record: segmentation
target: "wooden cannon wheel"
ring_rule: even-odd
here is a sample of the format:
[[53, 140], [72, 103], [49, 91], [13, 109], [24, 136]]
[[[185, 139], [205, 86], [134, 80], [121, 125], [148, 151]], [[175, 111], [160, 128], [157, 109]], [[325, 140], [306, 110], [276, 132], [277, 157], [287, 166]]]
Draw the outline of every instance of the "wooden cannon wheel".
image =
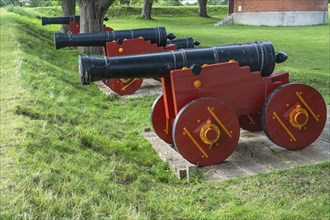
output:
[[268, 98], [264, 105], [262, 115], [262, 122], [264, 130], [269, 139], [276, 144], [285, 148], [294, 150], [301, 149], [310, 145], [319, 137], [326, 123], [327, 113], [325, 102], [319, 92], [313, 88], [307, 85], [295, 83], [289, 83], [291, 84], [286, 84], [274, 90]]
[[251, 114], [243, 115], [238, 118], [239, 119], [240, 127], [245, 130], [252, 132], [262, 131], [261, 113], [254, 113], [256, 114]]
[[122, 96], [125, 95], [130, 95], [137, 91], [141, 86], [143, 81], [143, 78], [137, 78], [127, 79], [121, 78], [123, 79], [114, 79], [104, 80], [103, 82], [113, 91], [118, 94]]
[[153, 128], [155, 132], [158, 136], [160, 138], [166, 142], [170, 144], [173, 144], [172, 133], [172, 126], [170, 120], [166, 118], [165, 111], [164, 100], [163, 95], [160, 95], [155, 101], [152, 107], [151, 114], [152, 115], [150, 115]]
[[173, 127], [173, 140], [176, 148], [186, 160], [196, 165], [203, 166], [219, 164], [229, 157], [235, 149], [239, 140], [240, 130], [239, 122], [235, 113], [231, 107], [223, 101], [213, 98], [200, 98], [189, 103], [182, 108], [175, 119]]

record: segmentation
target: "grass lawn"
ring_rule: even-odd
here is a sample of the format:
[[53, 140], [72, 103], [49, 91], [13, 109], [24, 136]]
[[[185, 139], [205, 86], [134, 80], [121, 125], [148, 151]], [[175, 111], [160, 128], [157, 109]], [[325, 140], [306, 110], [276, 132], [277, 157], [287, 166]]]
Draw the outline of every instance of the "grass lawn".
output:
[[[134, 99], [119, 99], [115, 97], [107, 97], [94, 85], [87, 87], [80, 85], [77, 66], [77, 51], [67, 49], [55, 50], [53, 43], [53, 33], [59, 29], [56, 25], [43, 27], [38, 19], [18, 15], [1, 9], [1, 49], [1, 70], [0, 79], [1, 121], [0, 134], [1, 182], [0, 219], [179, 219], [329, 219], [330, 195], [330, 162], [309, 166], [223, 181], [204, 181], [198, 177], [189, 182], [179, 181], [171, 172], [167, 164], [163, 163], [142, 136], [141, 132], [146, 126], [150, 126], [149, 114], [155, 95]], [[166, 26], [169, 32], [174, 32], [179, 37], [191, 36], [201, 41], [203, 46], [245, 42], [256, 40], [268, 40], [273, 42], [277, 50], [283, 50], [289, 54], [289, 59], [285, 64], [278, 65], [278, 69], [289, 70], [294, 81], [304, 82], [319, 89], [329, 105], [329, 25], [283, 28], [239, 26], [213, 27], [218, 18], [206, 18], [186, 17], [180, 18], [156, 17], [151, 22], [133, 18], [125, 19], [113, 18], [106, 24], [116, 29], [162, 26]]]

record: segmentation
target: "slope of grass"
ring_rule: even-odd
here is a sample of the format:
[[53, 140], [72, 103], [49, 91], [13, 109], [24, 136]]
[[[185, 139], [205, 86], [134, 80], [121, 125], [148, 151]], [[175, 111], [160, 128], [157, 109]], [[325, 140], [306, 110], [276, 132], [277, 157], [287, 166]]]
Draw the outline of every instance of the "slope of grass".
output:
[[[178, 219], [329, 219], [329, 180], [330, 163], [304, 167], [255, 176], [217, 182], [207, 182], [197, 178], [190, 182], [178, 181], [140, 134], [144, 127], [150, 126], [149, 117], [150, 108], [155, 97], [145, 97], [125, 100], [107, 97], [99, 91], [96, 86], [85, 87], [80, 85], [77, 67], [77, 51], [66, 49], [58, 51], [54, 49], [52, 33], [57, 30], [57, 26], [41, 27], [39, 20], [7, 12], [1, 9], [1, 72], [0, 76], [1, 124], [1, 194], [0, 219]], [[212, 34], [219, 33], [214, 37], [220, 44], [231, 40], [228, 32], [211, 26], [213, 19], [177, 19], [178, 27], [171, 19], [158, 18], [149, 23], [139, 20], [129, 20], [130, 24], [120, 20], [115, 20], [111, 23], [116, 29], [134, 26], [161, 25], [168, 22], [169, 28], [183, 36], [190, 33], [189, 29], [199, 27], [198, 36], [207, 36], [202, 31], [213, 30], [205, 44], [212, 41]], [[326, 77], [324, 57], [329, 56], [325, 47], [318, 48], [318, 42], [306, 44], [306, 48], [316, 48], [316, 55], [322, 55], [319, 59], [320, 69], [311, 73], [311, 77], [318, 73]], [[286, 67], [296, 71], [309, 70], [314, 64], [307, 64], [302, 60], [299, 65], [292, 62]], [[323, 29], [329, 26], [314, 27], [319, 34], [313, 38], [326, 43]], [[285, 42], [293, 53], [299, 54], [299, 49]], [[192, 23], [196, 26], [182, 30], [182, 25]], [[237, 34], [242, 26], [233, 26], [231, 31]], [[260, 27], [259, 34], [268, 29]], [[297, 40], [286, 37], [294, 44]], [[203, 25], [198, 26], [193, 22], [198, 22]], [[277, 29], [268, 32], [269, 36]], [[294, 29], [298, 33], [301, 29]], [[277, 45], [282, 45], [278, 40]]]

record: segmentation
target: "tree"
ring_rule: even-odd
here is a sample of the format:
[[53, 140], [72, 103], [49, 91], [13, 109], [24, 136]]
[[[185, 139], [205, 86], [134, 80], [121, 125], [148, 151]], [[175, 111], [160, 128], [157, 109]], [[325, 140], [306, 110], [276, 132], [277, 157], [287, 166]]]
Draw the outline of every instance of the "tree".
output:
[[207, 0], [198, 0], [198, 6], [199, 4], [198, 12], [198, 16], [203, 17], [208, 17], [207, 12], [207, 6], [206, 8], [207, 4]]
[[144, 5], [142, 9], [141, 16], [142, 18], [147, 19], [151, 19], [151, 15], [153, 0], [144, 0]]
[[[86, 33], [101, 32], [103, 27], [103, 20], [106, 12], [110, 6], [114, 1], [115, 0], [78, 0], [79, 5], [80, 9], [80, 33]], [[93, 54], [100, 54], [102, 50], [100, 49], [102, 48], [88, 47], [83, 47], [79, 48], [80, 53]]]
[[12, 5], [17, 6], [15, 5], [22, 6], [22, 2], [18, 0], [0, 0], [0, 7], [2, 7], [8, 5]]
[[[74, 16], [75, 14], [76, 0], [63, 0], [61, 1], [62, 9], [62, 16]], [[61, 25], [61, 27], [60, 32], [65, 33], [66, 33], [70, 30], [69, 29], [68, 25]]]
[[34, 7], [38, 7], [50, 2], [50, 0], [0, 0], [0, 6], [10, 5], [17, 6], [25, 6]]
[[29, 0], [25, 1], [27, 3], [25, 4], [31, 7], [39, 7], [42, 3], [46, 2], [43, 0]]

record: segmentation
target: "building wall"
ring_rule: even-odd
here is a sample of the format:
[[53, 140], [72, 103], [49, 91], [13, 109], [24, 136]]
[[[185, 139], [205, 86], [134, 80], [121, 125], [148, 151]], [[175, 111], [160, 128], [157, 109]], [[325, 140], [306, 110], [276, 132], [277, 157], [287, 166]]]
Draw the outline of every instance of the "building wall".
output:
[[278, 26], [294, 26], [315, 25], [328, 23], [328, 0], [234, 0], [233, 19], [234, 23], [238, 24], [255, 25]]
[[328, 11], [328, 0], [234, 0], [234, 13], [257, 12], [278, 12], [299, 11]]

